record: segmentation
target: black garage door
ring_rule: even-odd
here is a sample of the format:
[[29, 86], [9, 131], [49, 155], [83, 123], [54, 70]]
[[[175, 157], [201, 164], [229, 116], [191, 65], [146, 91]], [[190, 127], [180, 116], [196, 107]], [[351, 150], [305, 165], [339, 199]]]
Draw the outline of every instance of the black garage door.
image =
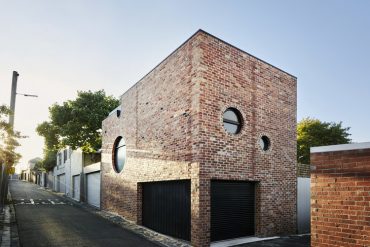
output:
[[254, 235], [255, 202], [255, 188], [254, 183], [249, 182], [227, 181], [211, 181], [211, 241], [216, 241]]
[[176, 181], [172, 181], [148, 183], [143, 183], [143, 194], [142, 215], [143, 225], [158, 232], [178, 238], [186, 240], [190, 240], [190, 180], [178, 180]]

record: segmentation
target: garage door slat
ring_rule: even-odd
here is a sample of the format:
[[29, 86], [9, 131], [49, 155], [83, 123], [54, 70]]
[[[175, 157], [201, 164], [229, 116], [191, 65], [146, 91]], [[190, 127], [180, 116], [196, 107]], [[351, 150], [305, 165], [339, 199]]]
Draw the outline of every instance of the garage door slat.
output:
[[142, 212], [143, 225], [156, 231], [161, 233], [186, 240], [190, 240], [190, 180], [178, 180], [176, 181], [171, 181], [147, 183], [143, 183]]
[[211, 241], [216, 241], [241, 237], [254, 235], [255, 199], [255, 186], [253, 182], [225, 181], [219, 181], [215, 180], [211, 182]]

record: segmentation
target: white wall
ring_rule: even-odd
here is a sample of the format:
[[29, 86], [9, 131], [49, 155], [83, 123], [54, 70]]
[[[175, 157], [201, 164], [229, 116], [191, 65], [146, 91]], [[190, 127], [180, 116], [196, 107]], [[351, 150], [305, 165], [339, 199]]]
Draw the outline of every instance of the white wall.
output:
[[57, 178], [58, 176], [62, 174], [65, 174], [65, 167], [66, 166], [62, 167], [55, 166], [53, 172], [54, 180], [53, 184], [54, 186], [53, 190], [57, 191], [58, 190], [57, 185], [58, 187]]
[[71, 176], [78, 175], [83, 172], [83, 166], [82, 161], [83, 163], [82, 155], [82, 151], [80, 150], [76, 150], [72, 152], [71, 157]]
[[[68, 153], [67, 158], [66, 160], [63, 159], [61, 165], [54, 167], [54, 181], [58, 180], [56, 179], [58, 175], [65, 174], [65, 185], [66, 195], [70, 197], [74, 196], [73, 195], [73, 181], [72, 176], [80, 174], [83, 170], [83, 166], [82, 151], [78, 149], [79, 150], [73, 150], [69, 148], [66, 149], [68, 149]], [[57, 190], [57, 183], [55, 181], [54, 185], [54, 190]], [[62, 155], [64, 150], [59, 150], [61, 151]]]
[[[83, 154], [81, 150], [79, 149], [77, 150], [72, 151], [70, 158], [71, 165], [70, 186], [70, 193], [68, 196], [72, 198], [74, 197], [73, 192], [74, 188], [73, 187], [73, 176], [82, 174], [83, 168]], [[79, 201], [80, 199], [81, 184], [77, 184], [79, 185], [75, 185], [77, 189], [78, 192], [77, 193], [78, 195], [74, 199]], [[82, 180], [77, 180], [80, 181]]]
[[297, 186], [297, 221], [298, 233], [309, 233], [310, 231], [310, 209], [311, 211], [310, 202], [310, 178], [308, 178], [298, 177]]
[[86, 182], [85, 192], [86, 202], [89, 204], [98, 208], [100, 208], [100, 204], [101, 178], [100, 174], [101, 166], [101, 162], [98, 162], [85, 167], [84, 167], [83, 171], [84, 170]]

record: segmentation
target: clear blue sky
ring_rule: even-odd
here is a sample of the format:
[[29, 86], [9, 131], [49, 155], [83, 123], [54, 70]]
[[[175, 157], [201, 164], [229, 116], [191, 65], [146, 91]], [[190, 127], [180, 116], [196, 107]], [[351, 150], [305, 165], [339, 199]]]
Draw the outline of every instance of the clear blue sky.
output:
[[298, 120], [308, 116], [327, 121], [343, 121], [344, 126], [350, 126], [353, 142], [370, 141], [370, 115], [368, 111], [370, 104], [370, 1], [214, 1], [79, 1], [75, 0], [53, 1], [42, 0], [22, 1], [1, 1], [0, 8], [0, 104], [9, 104], [10, 85], [12, 69], [20, 72], [18, 92], [35, 93], [39, 95], [39, 99], [17, 97], [16, 128], [31, 137], [22, 141], [23, 146], [19, 149], [24, 157], [23, 161], [42, 155], [43, 140], [34, 131], [37, 124], [48, 118], [48, 105], [76, 97], [76, 90], [90, 90], [105, 89], [108, 94], [119, 96], [196, 31], [200, 28], [298, 77]]

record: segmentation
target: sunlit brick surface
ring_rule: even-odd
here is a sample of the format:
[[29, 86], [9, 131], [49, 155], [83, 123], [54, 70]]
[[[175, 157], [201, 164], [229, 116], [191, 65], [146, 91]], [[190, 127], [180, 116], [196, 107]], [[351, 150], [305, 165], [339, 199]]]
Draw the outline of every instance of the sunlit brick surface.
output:
[[340, 151], [335, 152], [311, 153], [311, 162], [316, 168], [311, 173], [311, 246], [316, 247], [337, 247], [341, 246], [358, 247], [370, 246], [370, 149], [360, 149], [362, 150]]
[[[191, 179], [191, 241], [194, 246], [210, 246], [210, 179], [225, 179], [257, 182], [256, 200], [256, 236], [271, 236], [294, 233], [296, 229], [296, 78], [206, 33], [199, 31], [130, 89], [121, 96], [122, 114], [119, 119], [114, 114], [103, 121], [102, 190], [102, 209], [115, 212], [141, 224], [141, 182], [182, 179]], [[228, 134], [224, 129], [222, 121], [223, 112], [229, 107], [236, 107], [243, 115], [243, 126], [240, 134], [234, 135]], [[122, 172], [118, 174], [112, 169], [112, 148], [116, 136], [123, 136], [127, 144], [127, 162]], [[258, 143], [261, 135], [267, 135], [271, 141], [271, 149], [266, 152], [262, 151]]]

